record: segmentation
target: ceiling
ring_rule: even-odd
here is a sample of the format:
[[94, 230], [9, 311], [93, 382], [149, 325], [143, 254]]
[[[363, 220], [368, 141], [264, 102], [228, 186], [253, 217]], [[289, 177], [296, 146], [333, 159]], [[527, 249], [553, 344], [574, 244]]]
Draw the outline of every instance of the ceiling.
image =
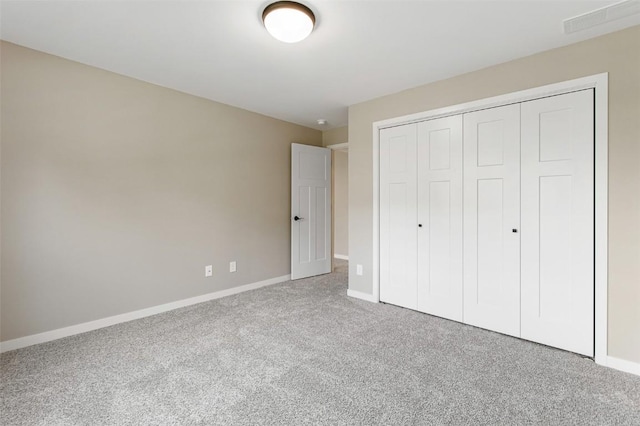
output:
[[[99, 1], [95, 0], [1, 1], [0, 36], [7, 41], [142, 80], [280, 119], [319, 129], [328, 129], [347, 125], [347, 106], [381, 96], [639, 24], [639, 14], [569, 35], [563, 33], [562, 20], [616, 2], [612, 1], [505, 0], [501, 1], [429, 1], [303, 0], [316, 13], [317, 27], [309, 38], [298, 44], [286, 44], [273, 39], [262, 26], [261, 11], [271, 2], [247, 0], [172, 1], [162, 0]], [[321, 118], [328, 120], [328, 126], [319, 126], [315, 121]]]

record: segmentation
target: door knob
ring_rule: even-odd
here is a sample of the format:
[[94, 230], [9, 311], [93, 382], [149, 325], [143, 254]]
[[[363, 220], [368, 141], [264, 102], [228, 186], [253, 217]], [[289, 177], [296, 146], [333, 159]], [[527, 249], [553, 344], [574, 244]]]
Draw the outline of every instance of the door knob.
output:
[[512, 230], [513, 233], [517, 233], [518, 231], [518, 229], [514, 228]]
[[302, 220], [302, 218], [297, 216], [298, 215], [294, 216], [294, 220], [297, 221]]
[[422, 224], [418, 224], [418, 227], [422, 227], [423, 225]]

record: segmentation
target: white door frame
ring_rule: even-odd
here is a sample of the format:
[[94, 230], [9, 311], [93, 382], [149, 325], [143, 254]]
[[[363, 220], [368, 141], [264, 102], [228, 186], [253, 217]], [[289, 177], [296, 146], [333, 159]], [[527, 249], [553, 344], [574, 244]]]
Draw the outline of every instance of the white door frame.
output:
[[379, 133], [380, 129], [416, 122], [459, 114], [556, 95], [587, 89], [595, 88], [595, 363], [607, 365], [608, 351], [607, 347], [608, 331], [607, 311], [608, 303], [608, 72], [594, 75], [484, 99], [437, 109], [374, 122], [373, 127], [373, 280], [372, 301], [379, 302], [380, 268], [379, 246], [380, 242], [379, 221], [379, 179], [380, 175], [379, 162]]

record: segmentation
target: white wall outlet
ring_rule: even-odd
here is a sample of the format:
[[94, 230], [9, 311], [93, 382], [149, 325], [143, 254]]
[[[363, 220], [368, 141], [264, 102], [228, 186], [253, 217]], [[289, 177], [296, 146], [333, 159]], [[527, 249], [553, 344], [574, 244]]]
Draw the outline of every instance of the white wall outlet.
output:
[[235, 273], [237, 269], [236, 266], [236, 261], [231, 261], [229, 265], [229, 271], [233, 273], [234, 271]]
[[213, 269], [212, 265], [207, 265], [205, 268], [205, 277], [211, 277], [213, 274]]
[[362, 276], [363, 274], [363, 266], [361, 264], [357, 264], [356, 267], [356, 273], [358, 276]]

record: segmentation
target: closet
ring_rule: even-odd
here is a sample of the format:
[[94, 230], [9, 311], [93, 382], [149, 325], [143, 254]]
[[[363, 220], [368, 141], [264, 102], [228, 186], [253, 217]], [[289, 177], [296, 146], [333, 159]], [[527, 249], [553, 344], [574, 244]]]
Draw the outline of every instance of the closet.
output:
[[592, 88], [575, 92], [388, 128], [380, 129], [380, 297], [382, 301], [593, 357], [594, 343], [594, 96]]

